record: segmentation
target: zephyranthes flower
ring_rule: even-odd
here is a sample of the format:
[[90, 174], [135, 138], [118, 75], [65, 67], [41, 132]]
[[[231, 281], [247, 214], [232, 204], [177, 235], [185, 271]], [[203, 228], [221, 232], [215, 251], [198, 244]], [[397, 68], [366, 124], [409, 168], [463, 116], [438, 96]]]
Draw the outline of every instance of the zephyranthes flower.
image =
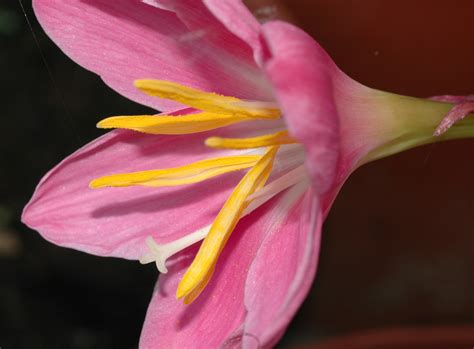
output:
[[[147, 314], [141, 340], [142, 348], [270, 347], [276, 343], [304, 298], [315, 275], [322, 222], [340, 188], [351, 172], [364, 163], [435, 140], [433, 133], [443, 117], [452, 108], [450, 104], [395, 95], [365, 87], [343, 74], [318, 44], [300, 29], [286, 23], [275, 21], [260, 25], [239, 1], [226, 0], [140, 1], [126, 0], [35, 0], [35, 11], [44, 29], [66, 54], [84, 67], [97, 73], [109, 86], [131, 99], [164, 112], [158, 115], [116, 116], [99, 121], [100, 128], [116, 128], [68, 157], [44, 177], [24, 212], [23, 221], [53, 243], [98, 255], [140, 259], [143, 263], [154, 262], [162, 272]], [[446, 140], [474, 135], [474, 122], [466, 118], [438, 138]]]

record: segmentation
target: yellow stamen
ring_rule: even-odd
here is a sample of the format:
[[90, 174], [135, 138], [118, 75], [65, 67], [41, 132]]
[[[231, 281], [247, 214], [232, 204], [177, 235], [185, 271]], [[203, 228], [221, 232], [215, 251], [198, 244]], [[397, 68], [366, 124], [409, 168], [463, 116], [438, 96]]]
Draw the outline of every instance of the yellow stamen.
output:
[[175, 101], [180, 103], [197, 109], [210, 111], [216, 108], [216, 105], [220, 105], [239, 102], [241, 100], [235, 97], [224, 96], [214, 93], [209, 93], [173, 82], [161, 80], [145, 79], [134, 81], [134, 86], [143, 92], [149, 95]]
[[274, 119], [280, 117], [280, 111], [278, 108], [264, 107], [260, 107], [251, 103], [247, 103], [237, 98], [233, 97], [219, 95], [215, 93], [211, 93], [205, 92], [175, 83], [161, 80], [136, 80], [135, 85], [137, 88], [149, 95], [171, 100], [175, 101], [188, 106], [201, 110], [214, 113], [220, 113], [242, 117], [262, 119]]
[[106, 118], [98, 123], [96, 127], [105, 129], [112, 128], [117, 128], [128, 129], [151, 134], [171, 135], [188, 134], [202, 132], [245, 121], [251, 120], [242, 116], [226, 115], [204, 112], [202, 113], [191, 114], [178, 116], [160, 115], [155, 116], [149, 115], [123, 116], [117, 116]]
[[248, 204], [247, 200], [248, 196], [263, 187], [270, 174], [276, 154], [278, 150], [278, 146], [269, 148], [263, 156], [255, 165], [242, 179], [232, 193], [218, 214], [191, 265], [186, 272], [181, 281], [177, 290], [176, 297], [179, 299], [184, 297], [184, 303], [190, 303], [195, 299], [205, 287], [209, 281], [213, 273], [217, 260], [240, 217]]
[[183, 303], [187, 305], [188, 304], [192, 303], [201, 293], [205, 288], [209, 282], [214, 272], [215, 266], [215, 264], [210, 267], [211, 269], [207, 271], [200, 283], [185, 296], [184, 295]]
[[219, 175], [252, 167], [257, 163], [261, 156], [257, 155], [242, 155], [240, 156], [232, 156], [209, 159], [178, 167], [158, 170], [154, 170], [106, 176], [95, 179], [90, 183], [90, 188], [113, 187], [123, 187], [137, 185], [157, 187], [164, 186], [173, 186], [182, 185], [200, 182]]
[[277, 145], [297, 143], [296, 139], [290, 136], [287, 131], [281, 131], [276, 133], [250, 138], [232, 138], [210, 137], [205, 140], [205, 144], [210, 147], [215, 148], [238, 149], [243, 149], [264, 147]]

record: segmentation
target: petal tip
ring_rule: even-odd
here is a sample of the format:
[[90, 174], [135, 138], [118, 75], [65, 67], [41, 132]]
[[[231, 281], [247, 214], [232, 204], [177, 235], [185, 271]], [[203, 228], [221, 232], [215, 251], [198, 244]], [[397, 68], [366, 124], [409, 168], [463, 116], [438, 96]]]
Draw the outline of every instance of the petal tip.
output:
[[31, 227], [31, 221], [30, 217], [31, 217], [29, 213], [29, 203], [24, 209], [21, 215], [21, 217], [20, 219], [22, 223], [29, 227]]
[[36, 230], [43, 223], [42, 218], [44, 218], [43, 211], [42, 213], [41, 206], [36, 205], [36, 200], [32, 199], [30, 201], [24, 208], [20, 218], [21, 222], [31, 229]]

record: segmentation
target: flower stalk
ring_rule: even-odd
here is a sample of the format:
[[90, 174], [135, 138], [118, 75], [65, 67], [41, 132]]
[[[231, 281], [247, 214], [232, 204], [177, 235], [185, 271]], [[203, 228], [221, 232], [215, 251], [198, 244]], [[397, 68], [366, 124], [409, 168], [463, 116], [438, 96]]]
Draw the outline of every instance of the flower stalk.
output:
[[[359, 166], [372, 161], [386, 157], [419, 146], [441, 141], [468, 138], [474, 138], [474, 114], [470, 114], [464, 119], [455, 124], [443, 134], [436, 136], [434, 132], [445, 116], [453, 107], [453, 104], [418, 98], [403, 96], [385, 92], [378, 91], [385, 106], [387, 113], [392, 116], [384, 118], [383, 131], [392, 136], [388, 140], [370, 152], [359, 162]], [[392, 122], [385, 122], [390, 119]]]

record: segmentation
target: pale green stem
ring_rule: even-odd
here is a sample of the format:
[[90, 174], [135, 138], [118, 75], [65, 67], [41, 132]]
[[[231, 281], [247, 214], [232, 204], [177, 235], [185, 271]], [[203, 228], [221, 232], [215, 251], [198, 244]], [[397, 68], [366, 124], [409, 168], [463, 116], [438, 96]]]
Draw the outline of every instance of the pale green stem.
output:
[[474, 138], [474, 114], [469, 114], [465, 118], [454, 125], [445, 133], [440, 136], [434, 136], [433, 133], [441, 121], [453, 105], [449, 103], [445, 103], [424, 99], [402, 96], [382, 92], [384, 103], [388, 102], [387, 107], [392, 115], [392, 122], [390, 125], [391, 130], [386, 130], [392, 134], [391, 140], [379, 146], [364, 157], [359, 164], [365, 163], [389, 156], [412, 148], [423, 145], [441, 141], [465, 138]]

